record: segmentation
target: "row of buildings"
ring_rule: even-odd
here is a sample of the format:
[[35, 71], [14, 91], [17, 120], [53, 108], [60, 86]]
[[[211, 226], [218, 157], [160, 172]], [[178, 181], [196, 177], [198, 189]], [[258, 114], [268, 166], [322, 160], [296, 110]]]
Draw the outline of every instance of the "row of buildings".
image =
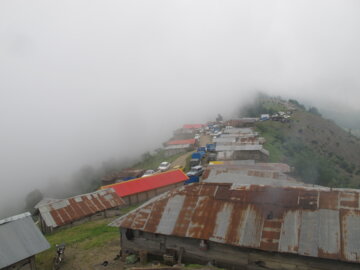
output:
[[229, 127], [223, 130], [222, 134], [212, 140], [216, 143], [217, 160], [246, 160], [267, 161], [269, 157], [269, 153], [263, 146], [265, 139], [259, 136], [258, 132], [256, 132], [251, 128], [237, 128], [226, 126]]
[[[45, 198], [35, 205], [35, 215], [39, 217], [37, 226], [34, 222], [31, 213], [26, 213], [0, 220], [0, 269], [8, 270], [12, 269], [31, 270], [36, 270], [35, 259], [35, 255], [50, 248], [50, 245], [42, 233], [51, 233], [60, 228], [75, 226], [88, 221], [119, 216], [121, 208], [145, 202], [158, 195], [181, 186], [189, 179], [182, 170], [172, 170], [145, 177], [141, 177], [146, 170], [129, 168], [118, 172], [114, 172], [105, 176], [101, 179], [102, 185], [100, 189], [91, 193], [83, 194], [68, 198], [62, 199]], [[172, 140], [166, 143], [164, 151], [168, 156], [194, 149], [197, 144], [197, 140], [193, 138], [183, 140]], [[195, 126], [186, 125], [183, 129], [194, 135]]]
[[351, 189], [336, 189], [305, 184], [291, 177], [291, 169], [286, 163], [266, 163], [269, 153], [262, 147], [264, 140], [251, 129], [233, 127], [223, 131], [222, 136], [213, 139], [216, 143], [217, 160], [209, 163], [205, 170], [201, 182], [183, 186], [168, 191], [146, 202], [141, 206], [127, 214], [113, 221], [110, 226], [118, 227], [121, 233], [121, 249], [144, 251], [156, 256], [173, 257], [174, 262], [210, 263], [228, 269], [300, 269], [304, 270], [317, 269], [358, 269], [360, 261], [360, 191]]

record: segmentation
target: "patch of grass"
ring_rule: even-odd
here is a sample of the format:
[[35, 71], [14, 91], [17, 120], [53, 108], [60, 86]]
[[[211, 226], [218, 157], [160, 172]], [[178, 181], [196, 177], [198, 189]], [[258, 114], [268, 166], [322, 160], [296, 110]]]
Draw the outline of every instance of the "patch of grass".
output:
[[189, 155], [186, 159], [186, 164], [184, 170], [184, 172], [188, 172], [190, 169], [190, 165], [191, 155]]
[[271, 162], [283, 162], [287, 163], [295, 168], [294, 175], [303, 181], [309, 183], [338, 187], [346, 185], [345, 181], [339, 181], [339, 176], [335, 169], [334, 162], [322, 156], [312, 148], [307, 146], [299, 139], [292, 136], [287, 136], [284, 127], [281, 123], [270, 121], [266, 121], [257, 123], [257, 129], [266, 140], [266, 144], [263, 146], [271, 153], [269, 158]]
[[[105, 219], [87, 222], [73, 227], [60, 229], [50, 234], [44, 235], [51, 245], [50, 249], [41, 253], [36, 256], [36, 263], [39, 270], [46, 270], [51, 269], [53, 257], [56, 253], [55, 248], [55, 244], [66, 243], [66, 248], [74, 248], [86, 251], [106, 246], [110, 242], [119, 240], [119, 229], [115, 227], [109, 227], [108, 224], [115, 219], [114, 217]], [[138, 205], [120, 209], [120, 214], [122, 215], [127, 213], [138, 207]], [[67, 254], [65, 249], [65, 254], [68, 259], [71, 254]]]
[[164, 152], [162, 149], [155, 154], [153, 155], [149, 153], [147, 153], [143, 154], [142, 159], [143, 160], [139, 162], [133, 166], [133, 168], [140, 169], [148, 170], [151, 169], [156, 170], [160, 164], [161, 162], [166, 161], [171, 163], [184, 154], [185, 153], [180, 153], [172, 156], [166, 157], [165, 158]]
[[100, 247], [106, 245], [110, 241], [114, 240], [119, 239], [119, 232], [118, 228], [106, 226], [113, 218], [110, 219], [106, 219], [89, 222], [74, 227], [61, 229], [51, 234], [45, 235], [45, 236], [51, 245], [50, 249], [37, 255], [36, 258], [36, 262], [39, 269], [51, 269], [52, 260], [56, 252], [55, 249], [55, 244], [66, 243], [66, 247], [75, 247], [84, 250], [88, 250], [96, 247]]

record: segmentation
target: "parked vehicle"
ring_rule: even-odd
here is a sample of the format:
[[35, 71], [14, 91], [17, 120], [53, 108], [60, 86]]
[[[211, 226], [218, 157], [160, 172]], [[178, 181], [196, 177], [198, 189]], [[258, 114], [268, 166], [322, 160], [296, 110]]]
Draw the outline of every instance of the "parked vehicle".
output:
[[200, 138], [200, 134], [195, 134], [195, 137], [193, 137], [197, 140], [201, 139]]
[[166, 171], [170, 168], [171, 164], [168, 162], [163, 162], [159, 165], [158, 170], [162, 172]]
[[184, 182], [184, 186], [185, 185], [193, 183], [199, 182], [199, 176], [190, 176], [189, 179]]
[[202, 151], [200, 152], [206, 152], [206, 147], [198, 147], [197, 150], [198, 152]]
[[188, 177], [196, 176], [200, 176], [199, 177], [203, 174], [204, 170], [202, 166], [198, 165], [199, 166], [195, 166], [191, 168], [191, 169], [187, 174]]
[[206, 147], [207, 151], [210, 152], [215, 152], [216, 145], [214, 144], [207, 144]]
[[149, 170], [145, 171], [145, 173], [141, 176], [144, 177], [150, 176], [156, 173], [155, 172], [154, 170], [153, 170]]
[[216, 161], [217, 159], [217, 153], [213, 152], [209, 153], [208, 154], [207, 159], [209, 162], [212, 161]]
[[190, 162], [190, 167], [197, 166], [195, 165], [200, 165], [202, 160], [204, 157], [205, 156], [205, 152], [201, 151], [197, 152], [196, 152], [192, 154]]
[[60, 268], [60, 264], [62, 264], [65, 258], [65, 244], [63, 243], [61, 244], [56, 244], [56, 254], [53, 260], [53, 270], [56, 270]]

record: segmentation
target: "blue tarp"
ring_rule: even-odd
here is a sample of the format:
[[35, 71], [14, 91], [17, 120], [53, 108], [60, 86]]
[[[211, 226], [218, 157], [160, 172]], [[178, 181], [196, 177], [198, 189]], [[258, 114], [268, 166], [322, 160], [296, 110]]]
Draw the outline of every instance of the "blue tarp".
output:
[[199, 176], [190, 176], [188, 180], [184, 182], [184, 186], [185, 185], [193, 183], [199, 182]]

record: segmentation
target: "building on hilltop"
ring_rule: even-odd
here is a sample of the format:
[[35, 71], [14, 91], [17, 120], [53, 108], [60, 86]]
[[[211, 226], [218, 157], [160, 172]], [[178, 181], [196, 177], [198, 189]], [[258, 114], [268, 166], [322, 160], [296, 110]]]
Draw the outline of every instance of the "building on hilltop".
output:
[[226, 126], [229, 126], [237, 128], [246, 127], [253, 127], [258, 120], [258, 118], [236, 118], [228, 120], [225, 123]]
[[0, 269], [5, 270], [15, 269], [20, 270], [36, 270], [35, 259], [35, 255], [50, 248], [50, 245], [33, 221], [31, 214], [28, 212], [1, 220], [0, 221]]
[[184, 153], [188, 151], [194, 150], [195, 148], [198, 143], [196, 139], [192, 138], [193, 139], [179, 140], [172, 140], [165, 143], [163, 144], [165, 145], [164, 150], [164, 154], [166, 157], [181, 153]]
[[287, 175], [291, 170], [287, 164], [279, 163], [255, 163], [251, 163], [242, 161], [220, 161], [208, 165], [201, 179], [206, 182], [220, 183], [244, 184], [268, 185], [289, 186], [308, 186], [312, 187], [314, 185], [308, 185], [293, 178]]
[[215, 151], [217, 152], [217, 160], [248, 160], [263, 161], [267, 161], [269, 157], [269, 152], [265, 149], [264, 149], [262, 145], [238, 145], [233, 144], [229, 145], [216, 145]]
[[152, 255], [177, 254], [181, 253], [184, 262], [206, 263], [210, 261], [216, 265], [230, 269], [289, 269], [318, 270], [359, 269], [360, 257], [360, 248], [359, 233], [360, 223], [359, 190], [281, 186], [259, 185], [236, 185], [221, 183], [201, 183], [188, 185], [159, 196], [114, 221], [109, 225], [121, 228], [121, 250], [145, 250]]

